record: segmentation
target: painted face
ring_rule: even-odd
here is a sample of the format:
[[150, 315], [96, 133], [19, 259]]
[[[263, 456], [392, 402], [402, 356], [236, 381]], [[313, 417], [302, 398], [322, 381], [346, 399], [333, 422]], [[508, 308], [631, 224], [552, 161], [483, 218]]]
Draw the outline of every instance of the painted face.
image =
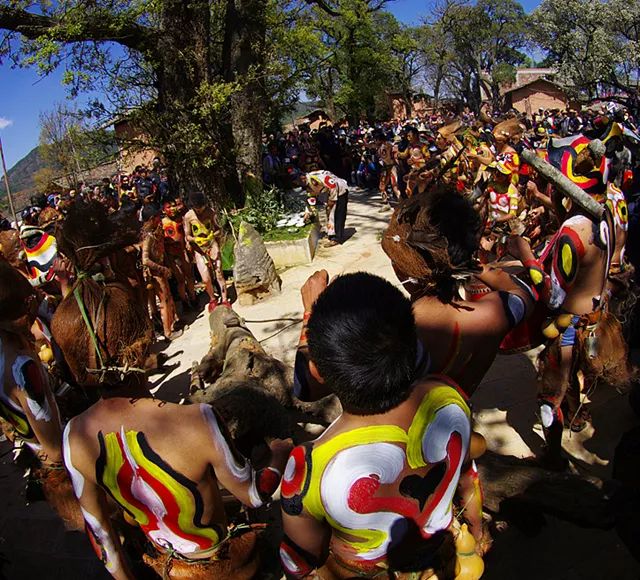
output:
[[179, 211], [177, 206], [175, 202], [165, 202], [163, 206], [163, 210], [166, 216], [170, 218], [174, 218], [178, 216]]
[[55, 274], [53, 270], [53, 264], [57, 256], [57, 246], [55, 237], [37, 228], [33, 228], [21, 234], [22, 242], [25, 251], [30, 280], [33, 286], [39, 286], [53, 280]]

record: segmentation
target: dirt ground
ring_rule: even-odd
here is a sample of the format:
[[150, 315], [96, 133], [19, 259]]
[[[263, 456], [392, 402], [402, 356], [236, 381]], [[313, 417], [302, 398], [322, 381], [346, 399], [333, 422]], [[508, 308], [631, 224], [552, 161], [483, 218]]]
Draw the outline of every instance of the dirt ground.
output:
[[[604, 529], [582, 527], [539, 512], [533, 524], [518, 526], [513, 524], [496, 536], [493, 549], [486, 559], [486, 579], [545, 579], [630, 580], [640, 578], [640, 565], [633, 557], [614, 528]], [[347, 220], [348, 240], [343, 246], [319, 249], [312, 264], [281, 271], [282, 293], [254, 305], [236, 308], [268, 352], [291, 366], [301, 326], [294, 321], [303, 315], [299, 289], [309, 275], [320, 268], [326, 268], [332, 276], [344, 272], [366, 271], [378, 274], [397, 284], [388, 260], [379, 245], [390, 212], [379, 212], [380, 197], [356, 191], [351, 196]], [[12, 464], [9, 443], [0, 442], [0, 577], [9, 579], [40, 578], [65, 580], [107, 577], [82, 534], [66, 532], [44, 501], [25, 506], [20, 471]], [[519, 458], [530, 457], [538, 451], [543, 440], [535, 418], [535, 352], [509, 356], [499, 356], [472, 399], [477, 429], [485, 435], [490, 451]], [[639, 424], [625, 396], [602, 388], [590, 400], [594, 426], [579, 434], [565, 433], [564, 447], [577, 471], [606, 480], [611, 477], [613, 453], [622, 435]], [[170, 357], [165, 372], [150, 378], [156, 396], [177, 402], [187, 395], [191, 363], [201, 359], [208, 349], [209, 335], [207, 318], [203, 311], [190, 324], [183, 336], [165, 350]]]

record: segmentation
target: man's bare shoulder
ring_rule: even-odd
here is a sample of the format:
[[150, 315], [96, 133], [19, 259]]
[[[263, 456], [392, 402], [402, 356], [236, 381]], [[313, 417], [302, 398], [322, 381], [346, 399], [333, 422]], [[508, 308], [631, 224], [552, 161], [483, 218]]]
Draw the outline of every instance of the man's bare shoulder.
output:
[[94, 435], [100, 430], [116, 430], [121, 428], [141, 430], [159, 430], [167, 433], [198, 429], [204, 427], [200, 405], [181, 405], [149, 398], [137, 399], [119, 397], [99, 401], [91, 407], [73, 419], [72, 433], [82, 435]]

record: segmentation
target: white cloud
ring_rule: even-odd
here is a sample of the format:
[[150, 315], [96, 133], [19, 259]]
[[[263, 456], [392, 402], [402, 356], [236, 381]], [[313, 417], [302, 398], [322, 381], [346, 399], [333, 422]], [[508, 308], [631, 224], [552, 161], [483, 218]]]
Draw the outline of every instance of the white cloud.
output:
[[4, 129], [12, 125], [13, 123], [13, 121], [9, 119], [2, 117], [0, 117], [0, 129]]

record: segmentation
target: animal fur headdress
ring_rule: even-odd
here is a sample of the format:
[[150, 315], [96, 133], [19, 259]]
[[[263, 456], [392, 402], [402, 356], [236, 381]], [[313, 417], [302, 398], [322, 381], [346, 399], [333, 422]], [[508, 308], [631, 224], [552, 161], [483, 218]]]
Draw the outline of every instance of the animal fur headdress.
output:
[[95, 201], [77, 202], [72, 205], [61, 227], [55, 232], [59, 251], [69, 259], [78, 271], [88, 271], [98, 260], [120, 248], [135, 244], [140, 238], [140, 226], [134, 216], [126, 214], [122, 211], [110, 214], [103, 205]]
[[451, 141], [453, 137], [459, 132], [462, 127], [462, 120], [457, 119], [452, 122], [438, 129], [438, 133], [444, 138]]
[[526, 128], [518, 119], [514, 118], [503, 121], [499, 123], [494, 127], [493, 132], [494, 137], [499, 138], [505, 138], [508, 140], [514, 139], [515, 137], [520, 136], [525, 132]]
[[[441, 185], [436, 189], [416, 195], [402, 203], [395, 211], [382, 240], [382, 248], [392, 261], [394, 269], [400, 278], [412, 278], [419, 295], [436, 295], [444, 302], [449, 302], [454, 298], [458, 279], [463, 278], [478, 270], [473, 253], [478, 245], [480, 226], [479, 216], [470, 208], [461, 208], [465, 204], [469, 204], [455, 190], [445, 185]], [[450, 215], [440, 215], [443, 207], [449, 203], [465, 210], [459, 214], [463, 223], [452, 224]], [[450, 237], [454, 228], [458, 239], [457, 248], [450, 247], [445, 231]]]

